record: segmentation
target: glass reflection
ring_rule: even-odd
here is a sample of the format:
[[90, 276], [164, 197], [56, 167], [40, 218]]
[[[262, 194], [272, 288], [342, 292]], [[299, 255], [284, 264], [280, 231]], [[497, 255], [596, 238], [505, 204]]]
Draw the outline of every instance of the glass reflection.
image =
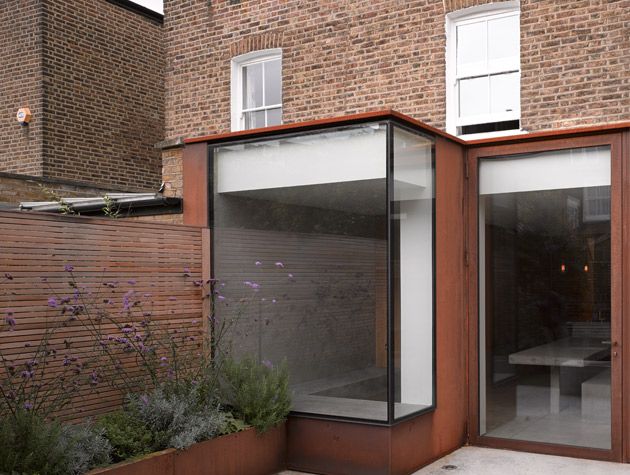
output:
[[608, 449], [611, 445], [611, 293], [610, 152], [607, 147], [563, 151], [512, 158], [482, 160], [480, 166], [479, 232], [480, 334], [480, 434], [494, 437]]

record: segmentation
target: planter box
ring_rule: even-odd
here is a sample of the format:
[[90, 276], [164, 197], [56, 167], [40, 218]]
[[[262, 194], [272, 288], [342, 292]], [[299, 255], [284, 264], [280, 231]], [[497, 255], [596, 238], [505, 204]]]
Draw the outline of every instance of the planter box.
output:
[[181, 451], [169, 449], [129, 461], [90, 471], [88, 475], [271, 475], [285, 468], [286, 456], [286, 428], [283, 424], [259, 436], [254, 429], [250, 429], [199, 443]]

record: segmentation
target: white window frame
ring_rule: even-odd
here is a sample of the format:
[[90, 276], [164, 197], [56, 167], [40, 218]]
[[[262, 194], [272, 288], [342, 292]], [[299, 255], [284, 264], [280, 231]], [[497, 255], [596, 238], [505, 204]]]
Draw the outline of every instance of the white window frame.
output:
[[[280, 108], [282, 112], [282, 91], [281, 94], [281, 101], [279, 104], [265, 105], [261, 107], [243, 110], [243, 95], [242, 91], [243, 85], [243, 67], [253, 64], [266, 62], [280, 59], [282, 72], [282, 50], [278, 48], [255, 51], [234, 57], [231, 61], [231, 131], [238, 131], [245, 130], [245, 113]], [[263, 75], [263, 99], [264, 97], [264, 73]]]
[[[467, 120], [459, 120], [458, 80], [463, 79], [457, 76], [457, 26], [478, 22], [483, 19], [506, 17], [514, 15], [520, 16], [520, 0], [512, 0], [481, 5], [446, 14], [446, 129], [448, 133], [468, 139], [472, 139], [512, 135], [527, 132], [519, 128], [501, 131], [472, 134], [457, 134], [459, 126], [470, 125], [521, 119], [520, 100], [520, 34], [519, 38], [519, 69], [512, 71], [518, 73], [519, 83], [519, 99], [517, 109], [511, 112], [496, 114], [479, 115]], [[487, 70], [482, 76], [494, 74], [500, 72]]]

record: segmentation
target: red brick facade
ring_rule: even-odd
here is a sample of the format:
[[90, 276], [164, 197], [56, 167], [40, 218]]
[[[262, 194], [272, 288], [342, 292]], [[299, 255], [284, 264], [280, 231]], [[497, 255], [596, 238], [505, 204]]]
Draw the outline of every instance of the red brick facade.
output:
[[[456, 10], [489, 2], [482, 0], [345, 0], [306, 2], [295, 0], [245, 0], [189, 1], [165, 0], [166, 82], [166, 139], [228, 131], [230, 127], [230, 61], [233, 56], [262, 48], [281, 47], [283, 54], [283, 119], [286, 123], [386, 108], [392, 108], [437, 127], [444, 128], [446, 113], [445, 82], [446, 14]], [[587, 1], [521, 0], [521, 116], [523, 129], [531, 131], [627, 120], [630, 115], [630, 39], [628, 32], [630, 5], [628, 0]], [[174, 151], [169, 151], [170, 162], [166, 181], [173, 180], [170, 191], [178, 194], [180, 190], [173, 166]]]
[[[163, 89], [164, 62], [161, 20], [122, 7], [119, 2], [104, 0], [7, 0], [0, 3], [0, 23], [11, 26], [0, 30], [0, 110], [4, 113], [0, 119], [0, 171], [78, 181], [132, 190], [143, 189], [155, 190], [161, 182], [161, 155], [154, 145], [162, 139], [164, 110]], [[33, 113], [33, 123], [27, 127], [20, 127], [15, 119], [16, 109], [27, 104]]]
[[[42, 52], [42, 29], [43, 7], [40, 0], [4, 0], [0, 4], [0, 86], [0, 171], [14, 173], [41, 176], [43, 172], [42, 154], [43, 142], [42, 134], [43, 124], [41, 112], [43, 108], [43, 76], [41, 72]], [[35, 115], [29, 127], [21, 127], [16, 120], [16, 112], [21, 107], [29, 107]]]

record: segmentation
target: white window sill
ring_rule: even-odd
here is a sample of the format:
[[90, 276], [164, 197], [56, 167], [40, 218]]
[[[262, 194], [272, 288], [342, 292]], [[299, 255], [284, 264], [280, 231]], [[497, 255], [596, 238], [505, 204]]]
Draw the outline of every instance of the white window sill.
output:
[[508, 130], [489, 132], [473, 134], [467, 134], [457, 135], [457, 137], [463, 140], [473, 140], [489, 138], [505, 137], [506, 136], [526, 134], [529, 132], [522, 129], [512, 129]]

